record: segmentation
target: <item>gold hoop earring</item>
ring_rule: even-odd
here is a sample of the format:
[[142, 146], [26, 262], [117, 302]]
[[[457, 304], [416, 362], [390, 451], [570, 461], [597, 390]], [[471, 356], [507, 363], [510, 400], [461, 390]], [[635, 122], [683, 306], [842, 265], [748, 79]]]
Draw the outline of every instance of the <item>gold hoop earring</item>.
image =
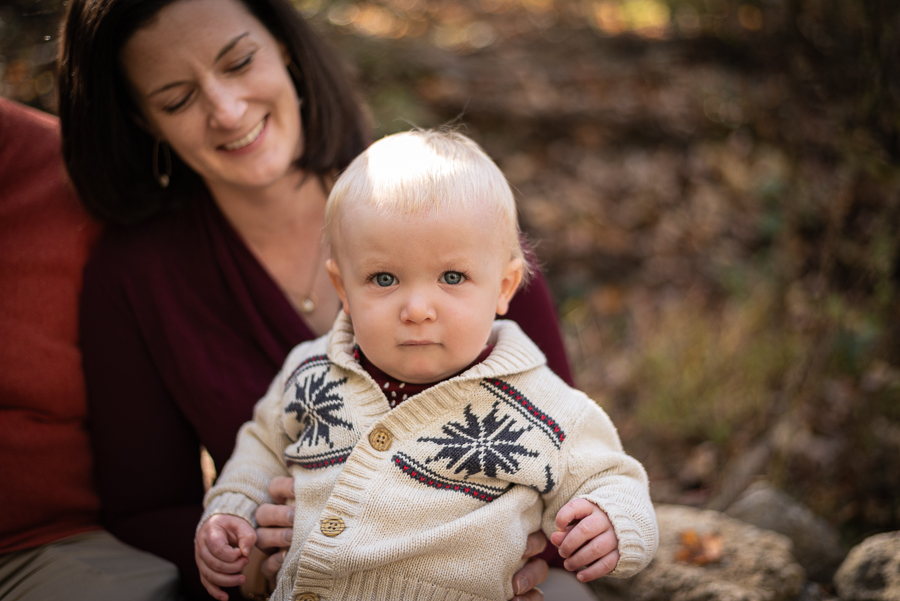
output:
[[[169, 186], [172, 169], [172, 163], [169, 145], [157, 138], [154, 145], [153, 154], [153, 174], [161, 188], [165, 189]], [[163, 156], [165, 167], [165, 173], [160, 173], [159, 168], [159, 150], [161, 146], [163, 149]]]

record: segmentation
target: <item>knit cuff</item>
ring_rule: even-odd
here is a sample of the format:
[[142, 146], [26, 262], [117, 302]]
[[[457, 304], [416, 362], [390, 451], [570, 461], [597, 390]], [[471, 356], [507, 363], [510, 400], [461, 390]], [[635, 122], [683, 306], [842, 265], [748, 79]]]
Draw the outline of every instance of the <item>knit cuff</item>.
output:
[[255, 512], [258, 506], [256, 503], [244, 495], [239, 493], [226, 492], [216, 496], [209, 501], [201, 520], [197, 526], [197, 530], [210, 518], [214, 515], [221, 514], [227, 514], [242, 518], [248, 521], [254, 528], [258, 527], [255, 517]]
[[635, 575], [648, 565], [655, 554], [658, 544], [658, 529], [654, 514], [653, 519], [642, 524], [637, 522], [631, 514], [622, 505], [600, 495], [590, 493], [580, 496], [596, 505], [608, 515], [618, 541], [619, 560], [614, 570], [606, 576], [624, 578]]

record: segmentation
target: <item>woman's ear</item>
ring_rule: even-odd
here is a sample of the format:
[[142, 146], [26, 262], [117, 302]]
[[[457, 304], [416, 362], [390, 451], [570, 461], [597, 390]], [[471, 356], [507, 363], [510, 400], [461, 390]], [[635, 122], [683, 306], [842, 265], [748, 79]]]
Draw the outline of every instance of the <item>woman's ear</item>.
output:
[[290, 54], [286, 45], [280, 41], [276, 42], [283, 59], [284, 65], [287, 66], [291, 65], [292, 61]]
[[343, 279], [338, 266], [334, 259], [328, 259], [326, 262], [326, 269], [332, 284], [337, 292], [342, 303], [342, 307], [344, 312], [349, 315], [349, 306]]
[[142, 130], [154, 139], [161, 139], [155, 127], [153, 127], [141, 113], [137, 111], [128, 111], [127, 116]]
[[516, 257], [509, 262], [504, 271], [503, 278], [501, 281], [500, 293], [497, 304], [496, 314], [501, 316], [506, 314], [509, 308], [509, 304], [522, 281], [524, 272], [524, 263], [522, 257]]

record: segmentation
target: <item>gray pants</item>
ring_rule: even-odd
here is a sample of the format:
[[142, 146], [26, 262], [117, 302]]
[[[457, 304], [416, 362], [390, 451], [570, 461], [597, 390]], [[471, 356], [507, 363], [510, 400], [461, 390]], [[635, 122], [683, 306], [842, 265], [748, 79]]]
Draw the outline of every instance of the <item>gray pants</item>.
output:
[[544, 592], [544, 601], [596, 601], [597, 598], [589, 586], [578, 581], [573, 573], [560, 568], [550, 568], [549, 574], [547, 580], [537, 587]]
[[167, 561], [124, 544], [105, 531], [101, 530], [72, 536], [35, 548], [0, 555], [0, 599], [7, 601], [51, 601], [55, 600], [76, 601], [102, 601], [106, 600], [127, 601], [175, 601], [180, 599], [177, 567]]

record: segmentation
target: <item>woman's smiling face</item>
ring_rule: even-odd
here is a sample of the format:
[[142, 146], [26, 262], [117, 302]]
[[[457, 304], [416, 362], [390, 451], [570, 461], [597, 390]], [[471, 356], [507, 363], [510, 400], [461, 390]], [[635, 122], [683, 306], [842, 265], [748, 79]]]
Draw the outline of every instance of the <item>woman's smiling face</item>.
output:
[[201, 176], [211, 190], [263, 188], [276, 182], [290, 171], [292, 163], [302, 155], [303, 143], [297, 93], [287, 69], [288, 56], [283, 47], [261, 23], [237, 0], [180, 0], [163, 8], [149, 24], [135, 33], [122, 48], [120, 63], [141, 113], [140, 118], [150, 134], [168, 143], [183, 161]]

